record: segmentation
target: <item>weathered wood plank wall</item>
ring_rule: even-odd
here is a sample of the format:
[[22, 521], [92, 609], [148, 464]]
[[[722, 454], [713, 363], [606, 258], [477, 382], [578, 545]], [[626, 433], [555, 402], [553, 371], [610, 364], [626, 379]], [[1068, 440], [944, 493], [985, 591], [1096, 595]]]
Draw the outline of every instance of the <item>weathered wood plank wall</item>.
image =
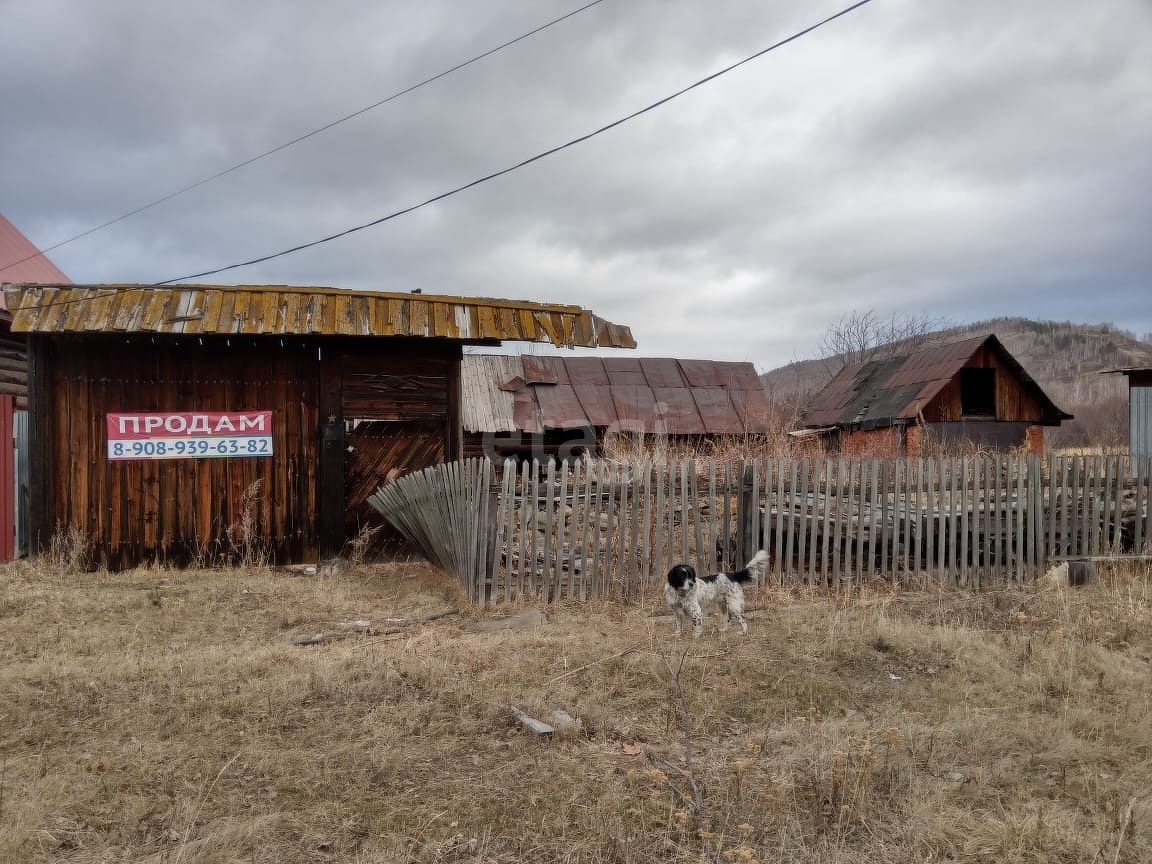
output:
[[[262, 491], [255, 515], [260, 541], [273, 558], [298, 559], [316, 555], [317, 388], [316, 347], [303, 340], [276, 340], [276, 351], [251, 339], [177, 341], [160, 350], [150, 338], [106, 339], [64, 337], [53, 340], [32, 339], [30, 386], [35, 390], [29, 420], [34, 452], [30, 490], [34, 549], [45, 548], [57, 527], [79, 526], [88, 537], [94, 560], [116, 568], [158, 558], [180, 563], [229, 552], [228, 529], [239, 522], [244, 492], [258, 480]], [[147, 460], [112, 462], [106, 456], [105, 417], [107, 413], [232, 411], [273, 410], [273, 456], [269, 458]]]

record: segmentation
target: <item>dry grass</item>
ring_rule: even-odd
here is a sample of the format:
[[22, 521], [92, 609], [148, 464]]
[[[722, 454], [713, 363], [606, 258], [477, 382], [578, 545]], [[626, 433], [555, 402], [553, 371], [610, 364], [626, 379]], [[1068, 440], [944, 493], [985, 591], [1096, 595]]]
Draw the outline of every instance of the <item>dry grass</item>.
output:
[[[636, 607], [563, 605], [546, 609], [548, 623], [527, 629], [479, 629], [495, 613], [479, 610], [401, 628], [395, 618], [413, 620], [461, 604], [456, 587], [423, 564], [354, 567], [330, 579], [272, 570], [69, 574], [17, 564], [0, 570], [0, 856], [4, 862], [488, 862], [815, 861], [1128, 862], [1152, 860], [1152, 588], [1148, 569], [1107, 570], [1098, 584], [1080, 589], [967, 592], [868, 590], [849, 599], [766, 587], [751, 595], [750, 637], [719, 636], [711, 620], [704, 640], [675, 640], [655, 597]], [[510, 703], [545, 721], [559, 708], [581, 719], [582, 731], [551, 740], [526, 733], [510, 716]], [[297, 647], [292, 640], [322, 631], [324, 644]]]

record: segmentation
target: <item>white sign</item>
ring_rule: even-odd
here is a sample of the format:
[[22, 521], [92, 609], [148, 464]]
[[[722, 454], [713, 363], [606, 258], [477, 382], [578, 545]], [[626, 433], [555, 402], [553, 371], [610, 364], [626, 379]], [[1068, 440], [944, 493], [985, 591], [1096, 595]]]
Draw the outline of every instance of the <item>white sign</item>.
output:
[[232, 458], [272, 456], [273, 448], [271, 411], [249, 412], [193, 412], [111, 413], [107, 415], [107, 453], [110, 461], [194, 458]]

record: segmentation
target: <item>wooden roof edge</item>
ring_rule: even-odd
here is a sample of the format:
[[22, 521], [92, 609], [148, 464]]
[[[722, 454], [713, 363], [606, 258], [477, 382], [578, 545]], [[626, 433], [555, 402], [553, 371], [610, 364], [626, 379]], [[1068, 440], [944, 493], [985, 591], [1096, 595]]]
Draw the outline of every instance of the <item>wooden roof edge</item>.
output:
[[281, 284], [228, 284], [186, 283], [167, 285], [156, 285], [148, 283], [36, 283], [2, 282], [3, 290], [56, 289], [64, 291], [108, 291], [123, 292], [141, 290], [194, 291], [222, 291], [347, 296], [455, 304], [500, 308], [555, 311], [576, 314], [589, 311], [578, 305], [539, 301], [457, 295], [416, 293], [409, 291], [399, 292], [370, 289], [354, 289], [329, 286], [300, 286]]
[[[462, 335], [460, 340], [468, 344], [492, 344], [491, 340], [549, 342], [559, 347], [618, 348], [635, 348], [636, 344], [629, 327], [612, 323], [577, 305], [506, 299], [357, 290], [322, 287], [290, 286], [198, 285], [159, 286], [127, 283], [79, 284], [57, 284], [3, 283], [4, 297], [11, 298], [8, 307], [15, 317], [24, 310], [26, 294], [44, 299], [46, 292], [51, 292], [48, 305], [68, 303], [102, 303], [121, 293], [155, 291], [174, 293], [215, 291], [246, 293], [288, 294], [300, 296], [331, 296], [412, 302], [432, 305], [441, 304], [476, 309], [506, 309], [529, 314], [536, 324], [528, 333], [492, 333], [475, 336]], [[567, 323], [556, 323], [560, 315], [582, 322], [572, 326]], [[38, 331], [26, 321], [17, 328], [21, 331]], [[28, 306], [38, 306], [41, 301], [34, 300]]]

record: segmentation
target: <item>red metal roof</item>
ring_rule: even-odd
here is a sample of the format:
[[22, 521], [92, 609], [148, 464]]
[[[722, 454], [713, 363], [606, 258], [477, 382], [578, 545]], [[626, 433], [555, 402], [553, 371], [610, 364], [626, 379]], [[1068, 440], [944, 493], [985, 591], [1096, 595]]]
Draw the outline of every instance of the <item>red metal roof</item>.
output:
[[[0, 213], [0, 283], [68, 284], [71, 280], [9, 221]], [[6, 309], [3, 293], [0, 291], [0, 309]]]
[[[748, 363], [650, 358], [525, 356], [521, 373], [487, 387], [464, 388], [470, 392], [498, 393], [508, 404], [474, 412], [464, 405], [465, 428], [472, 432], [499, 431], [480, 427], [507, 414], [519, 430], [538, 434], [548, 428], [617, 427], [627, 431], [665, 432], [674, 435], [768, 433], [769, 406], [753, 364]], [[497, 355], [469, 355], [464, 358], [465, 378], [497, 375], [507, 377], [507, 358]], [[529, 398], [536, 410], [527, 409]]]

